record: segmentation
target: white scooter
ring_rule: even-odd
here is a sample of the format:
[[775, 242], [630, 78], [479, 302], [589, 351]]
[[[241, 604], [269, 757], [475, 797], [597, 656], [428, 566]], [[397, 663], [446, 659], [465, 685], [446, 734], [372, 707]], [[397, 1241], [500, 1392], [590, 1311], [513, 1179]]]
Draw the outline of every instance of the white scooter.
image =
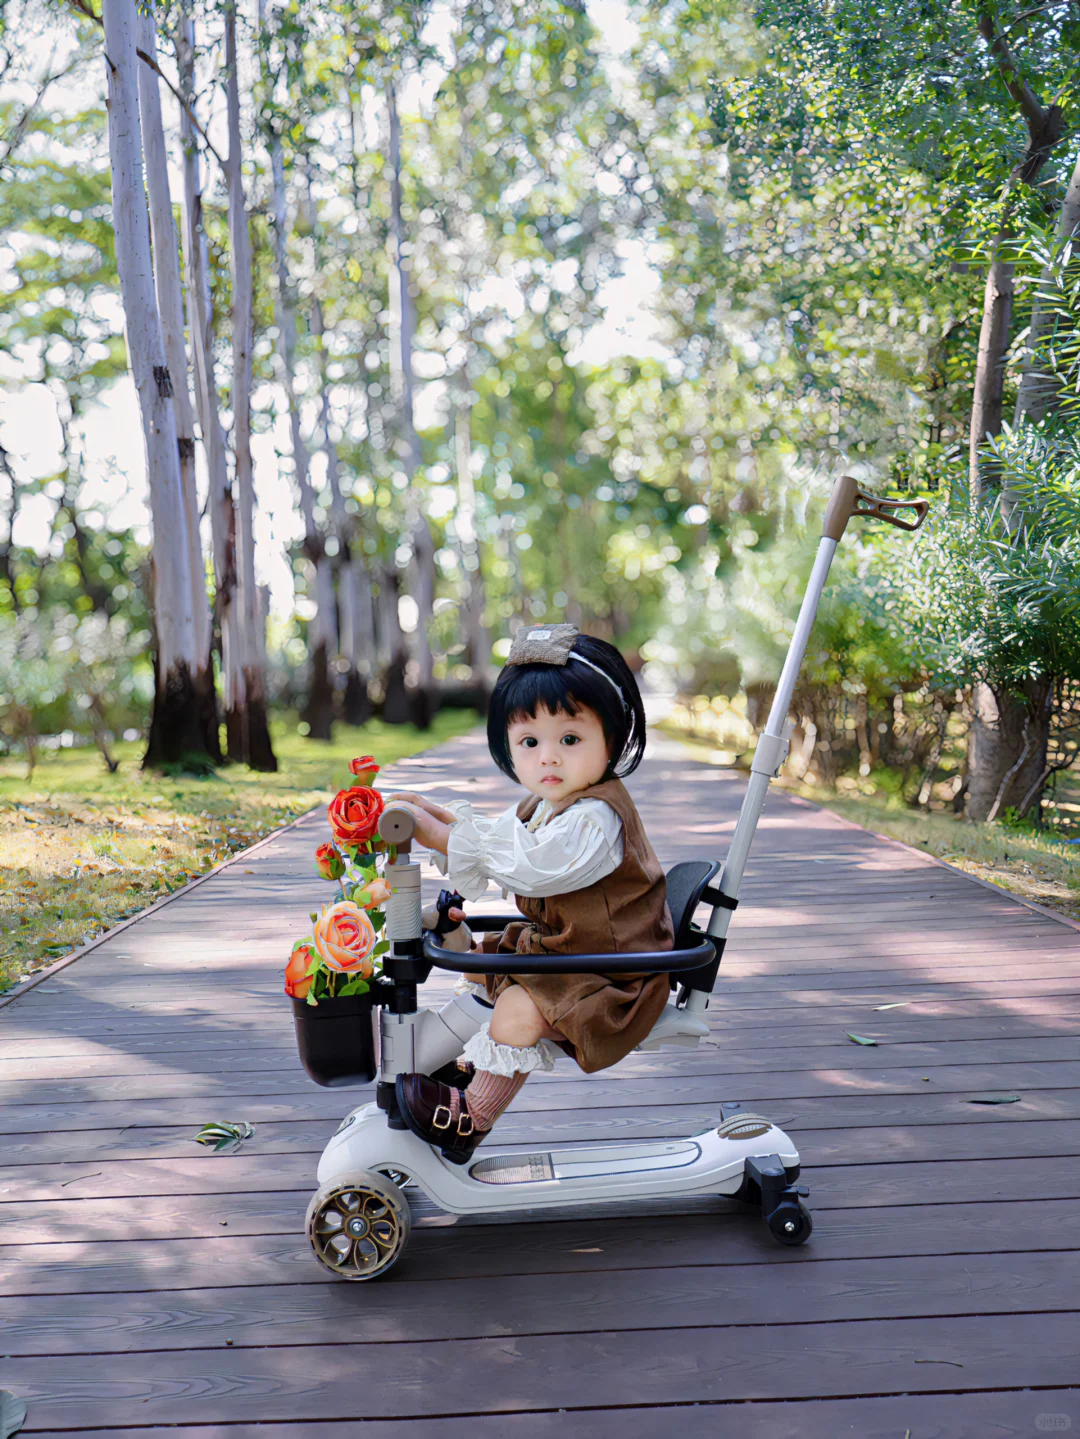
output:
[[[630, 1201], [725, 1195], [753, 1203], [780, 1244], [800, 1245], [813, 1228], [798, 1178], [801, 1159], [792, 1140], [766, 1118], [719, 1105], [719, 1122], [686, 1138], [668, 1141], [608, 1142], [526, 1152], [478, 1152], [466, 1167], [450, 1162], [407, 1128], [397, 1111], [394, 1080], [399, 1073], [432, 1073], [460, 1057], [464, 1043], [490, 1018], [491, 1009], [472, 996], [457, 996], [437, 1011], [417, 1009], [417, 989], [434, 966], [455, 972], [669, 973], [681, 979], [678, 997], [666, 1006], [640, 1050], [670, 1045], [692, 1049], [710, 1033], [704, 1015], [716, 978], [750, 847], [770, 783], [788, 754], [788, 708], [835, 549], [851, 516], [877, 517], [909, 531], [919, 528], [928, 509], [924, 501], [886, 501], [862, 494], [853, 479], [845, 476], [834, 485], [816, 558], [767, 723], [756, 749], [746, 794], [726, 861], [691, 861], [675, 865], [666, 878], [675, 937], [673, 951], [619, 955], [467, 955], [446, 949], [421, 927], [420, 867], [408, 853], [414, 819], [405, 809], [389, 808], [382, 816], [379, 833], [398, 850], [386, 873], [395, 893], [387, 907], [387, 938], [392, 942], [375, 999], [381, 1017], [377, 1100], [348, 1114], [322, 1154], [317, 1173], [319, 1187], [307, 1211], [307, 1233], [318, 1262], [343, 1280], [368, 1280], [388, 1271], [409, 1239], [410, 1210], [403, 1186], [411, 1180], [441, 1209], [460, 1215], [551, 1210], [568, 1206], [625, 1204]], [[474, 930], [500, 930], [517, 915], [468, 920]], [[712, 910], [703, 932], [693, 920], [702, 905]], [[913, 508], [914, 521], [901, 520], [893, 511]]]

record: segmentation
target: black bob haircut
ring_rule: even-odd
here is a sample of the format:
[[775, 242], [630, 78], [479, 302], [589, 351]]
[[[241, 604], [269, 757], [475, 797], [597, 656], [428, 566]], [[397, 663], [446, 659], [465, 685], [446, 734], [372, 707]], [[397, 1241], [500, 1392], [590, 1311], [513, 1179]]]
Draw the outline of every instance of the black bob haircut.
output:
[[[509, 725], [515, 720], [535, 717], [538, 708], [575, 717], [583, 707], [594, 711], [600, 720], [609, 750], [609, 763], [602, 780], [625, 777], [636, 769], [644, 755], [646, 722], [641, 695], [633, 673], [618, 650], [605, 640], [582, 634], [575, 637], [566, 666], [543, 663], [504, 666], [492, 694], [487, 719], [487, 734], [490, 753], [501, 771], [516, 780], [508, 739]], [[576, 660], [577, 655], [599, 668], [602, 673]]]

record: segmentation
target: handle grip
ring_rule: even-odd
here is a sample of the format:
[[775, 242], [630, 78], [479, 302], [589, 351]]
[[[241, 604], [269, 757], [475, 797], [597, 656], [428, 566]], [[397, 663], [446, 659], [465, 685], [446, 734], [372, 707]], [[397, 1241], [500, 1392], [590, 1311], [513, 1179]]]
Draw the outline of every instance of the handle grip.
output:
[[[929, 510], [929, 504], [923, 500], [883, 499], [861, 491], [856, 480], [850, 476], [842, 476], [835, 482], [825, 514], [822, 533], [824, 537], [839, 541], [845, 531], [848, 520], [854, 517], [882, 520], [895, 527], [913, 532], [920, 528]], [[901, 519], [894, 511], [913, 510], [916, 517], [912, 520]]]
[[415, 831], [416, 823], [415, 817], [409, 809], [399, 805], [385, 808], [379, 818], [378, 832], [381, 839], [401, 849], [409, 844]]

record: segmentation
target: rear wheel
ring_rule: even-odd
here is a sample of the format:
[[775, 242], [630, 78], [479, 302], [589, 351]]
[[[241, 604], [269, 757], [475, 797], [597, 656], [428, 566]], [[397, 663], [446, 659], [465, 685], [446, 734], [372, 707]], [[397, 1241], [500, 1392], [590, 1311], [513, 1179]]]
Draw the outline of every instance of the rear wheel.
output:
[[813, 1224], [810, 1212], [800, 1200], [797, 1204], [786, 1201], [780, 1204], [768, 1218], [767, 1223], [771, 1233], [778, 1242], [787, 1246], [796, 1246], [805, 1242], [812, 1232]]
[[365, 1281], [385, 1273], [399, 1258], [409, 1237], [411, 1218], [408, 1202], [398, 1187], [382, 1174], [366, 1171], [356, 1171], [330, 1181], [322, 1186], [313, 1197], [307, 1212], [306, 1231], [317, 1260], [337, 1277], [352, 1281]]

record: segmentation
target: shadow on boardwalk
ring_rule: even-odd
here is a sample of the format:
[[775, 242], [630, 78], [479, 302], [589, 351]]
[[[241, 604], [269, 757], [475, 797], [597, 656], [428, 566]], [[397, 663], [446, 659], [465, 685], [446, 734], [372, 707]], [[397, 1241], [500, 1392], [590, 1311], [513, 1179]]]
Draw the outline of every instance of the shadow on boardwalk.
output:
[[[301, 1232], [318, 1154], [345, 1111], [367, 1096], [319, 1091], [300, 1072], [279, 974], [289, 946], [328, 891], [312, 873], [311, 850], [326, 832], [320, 812], [128, 929], [0, 1011], [0, 1383], [28, 1402], [27, 1433], [295, 1439], [652, 1439], [675, 1431], [780, 1439], [1027, 1436], [1080, 1428], [1077, 1352], [1080, 1251], [1080, 932], [780, 793], [769, 800], [710, 1015], [713, 1038], [696, 1052], [635, 1055], [607, 1073], [585, 1077], [568, 1061], [529, 1082], [499, 1127], [503, 1145], [688, 1134], [714, 1121], [723, 1100], [765, 1111], [797, 1138], [816, 1226], [805, 1248], [785, 1251], [728, 1200], [675, 1213], [579, 1214], [539, 1224], [461, 1222], [422, 1206], [406, 1256], [386, 1281], [353, 1287], [322, 1277]], [[698, 764], [661, 739], [630, 784], [663, 862], [723, 852], [744, 790], [741, 776]], [[396, 766], [388, 782], [499, 809], [514, 797], [477, 734]], [[191, 1142], [196, 1128], [211, 1118], [251, 1120], [257, 1135], [238, 1155], [211, 1156]], [[986, 1093], [1020, 1095], [1005, 1107], [970, 1103]], [[426, 999], [448, 991], [449, 976], [425, 986]], [[853, 1045], [847, 1031], [878, 1040], [876, 1048]]]

